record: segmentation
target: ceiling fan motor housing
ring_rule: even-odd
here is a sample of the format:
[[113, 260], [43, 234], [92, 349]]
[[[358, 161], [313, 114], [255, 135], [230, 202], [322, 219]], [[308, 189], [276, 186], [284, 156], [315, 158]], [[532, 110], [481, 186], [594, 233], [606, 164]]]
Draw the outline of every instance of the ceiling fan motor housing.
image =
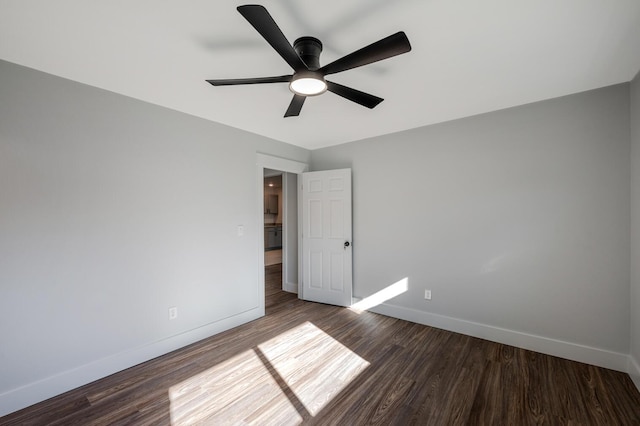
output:
[[320, 68], [319, 57], [323, 47], [321, 42], [317, 38], [309, 36], [304, 36], [295, 40], [293, 47], [303, 61], [307, 66], [309, 70], [314, 71]]

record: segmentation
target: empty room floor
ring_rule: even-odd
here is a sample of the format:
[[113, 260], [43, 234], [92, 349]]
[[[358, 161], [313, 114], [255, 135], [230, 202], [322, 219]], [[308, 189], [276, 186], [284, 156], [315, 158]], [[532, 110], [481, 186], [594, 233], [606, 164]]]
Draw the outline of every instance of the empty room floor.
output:
[[281, 264], [267, 267], [267, 316], [38, 404], [0, 419], [1, 425], [46, 424], [61, 425], [150, 424], [254, 424], [258, 425], [333, 424], [429, 425], [474, 424], [510, 425], [523, 424], [640, 424], [640, 394], [626, 374], [562, 359], [371, 313], [302, 301], [296, 295], [278, 291]]

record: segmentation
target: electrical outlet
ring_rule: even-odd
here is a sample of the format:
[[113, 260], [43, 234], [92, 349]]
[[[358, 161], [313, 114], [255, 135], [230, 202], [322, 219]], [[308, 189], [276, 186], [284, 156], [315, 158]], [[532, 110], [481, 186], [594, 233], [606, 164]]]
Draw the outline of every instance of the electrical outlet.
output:
[[424, 298], [427, 300], [431, 300], [431, 290], [425, 290]]
[[177, 307], [170, 307], [168, 311], [169, 315], [169, 320], [173, 320], [177, 318], [178, 314], [178, 312]]
[[244, 226], [242, 225], [238, 225], [237, 228], [237, 235], [240, 237], [244, 235]]

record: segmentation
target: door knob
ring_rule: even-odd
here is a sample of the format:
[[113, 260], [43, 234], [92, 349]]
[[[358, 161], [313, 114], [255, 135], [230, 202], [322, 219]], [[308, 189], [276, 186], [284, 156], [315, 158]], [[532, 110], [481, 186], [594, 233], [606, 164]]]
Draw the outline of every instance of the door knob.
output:
[[345, 241], [344, 246], [346, 248], [350, 246], [350, 242], [349, 241]]

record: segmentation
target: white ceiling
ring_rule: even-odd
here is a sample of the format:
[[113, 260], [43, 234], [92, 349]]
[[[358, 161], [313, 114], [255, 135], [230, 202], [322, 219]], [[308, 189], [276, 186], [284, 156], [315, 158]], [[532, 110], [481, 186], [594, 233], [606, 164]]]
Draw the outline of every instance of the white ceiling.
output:
[[338, 144], [551, 98], [631, 80], [640, 68], [640, 0], [326, 0], [322, 1], [270, 0], [262, 1], [291, 43], [301, 35], [315, 36], [325, 44], [320, 64], [324, 64], [400, 30], [405, 31], [414, 49], [410, 53], [335, 75], [330, 80], [385, 98], [377, 108], [369, 110], [330, 93], [307, 99], [299, 118], [282, 118], [292, 96], [286, 83], [213, 88], [204, 79], [270, 76], [292, 73], [287, 64], [236, 10], [239, 1], [191, 0], [0, 0], [0, 59], [8, 61], [310, 149]]

